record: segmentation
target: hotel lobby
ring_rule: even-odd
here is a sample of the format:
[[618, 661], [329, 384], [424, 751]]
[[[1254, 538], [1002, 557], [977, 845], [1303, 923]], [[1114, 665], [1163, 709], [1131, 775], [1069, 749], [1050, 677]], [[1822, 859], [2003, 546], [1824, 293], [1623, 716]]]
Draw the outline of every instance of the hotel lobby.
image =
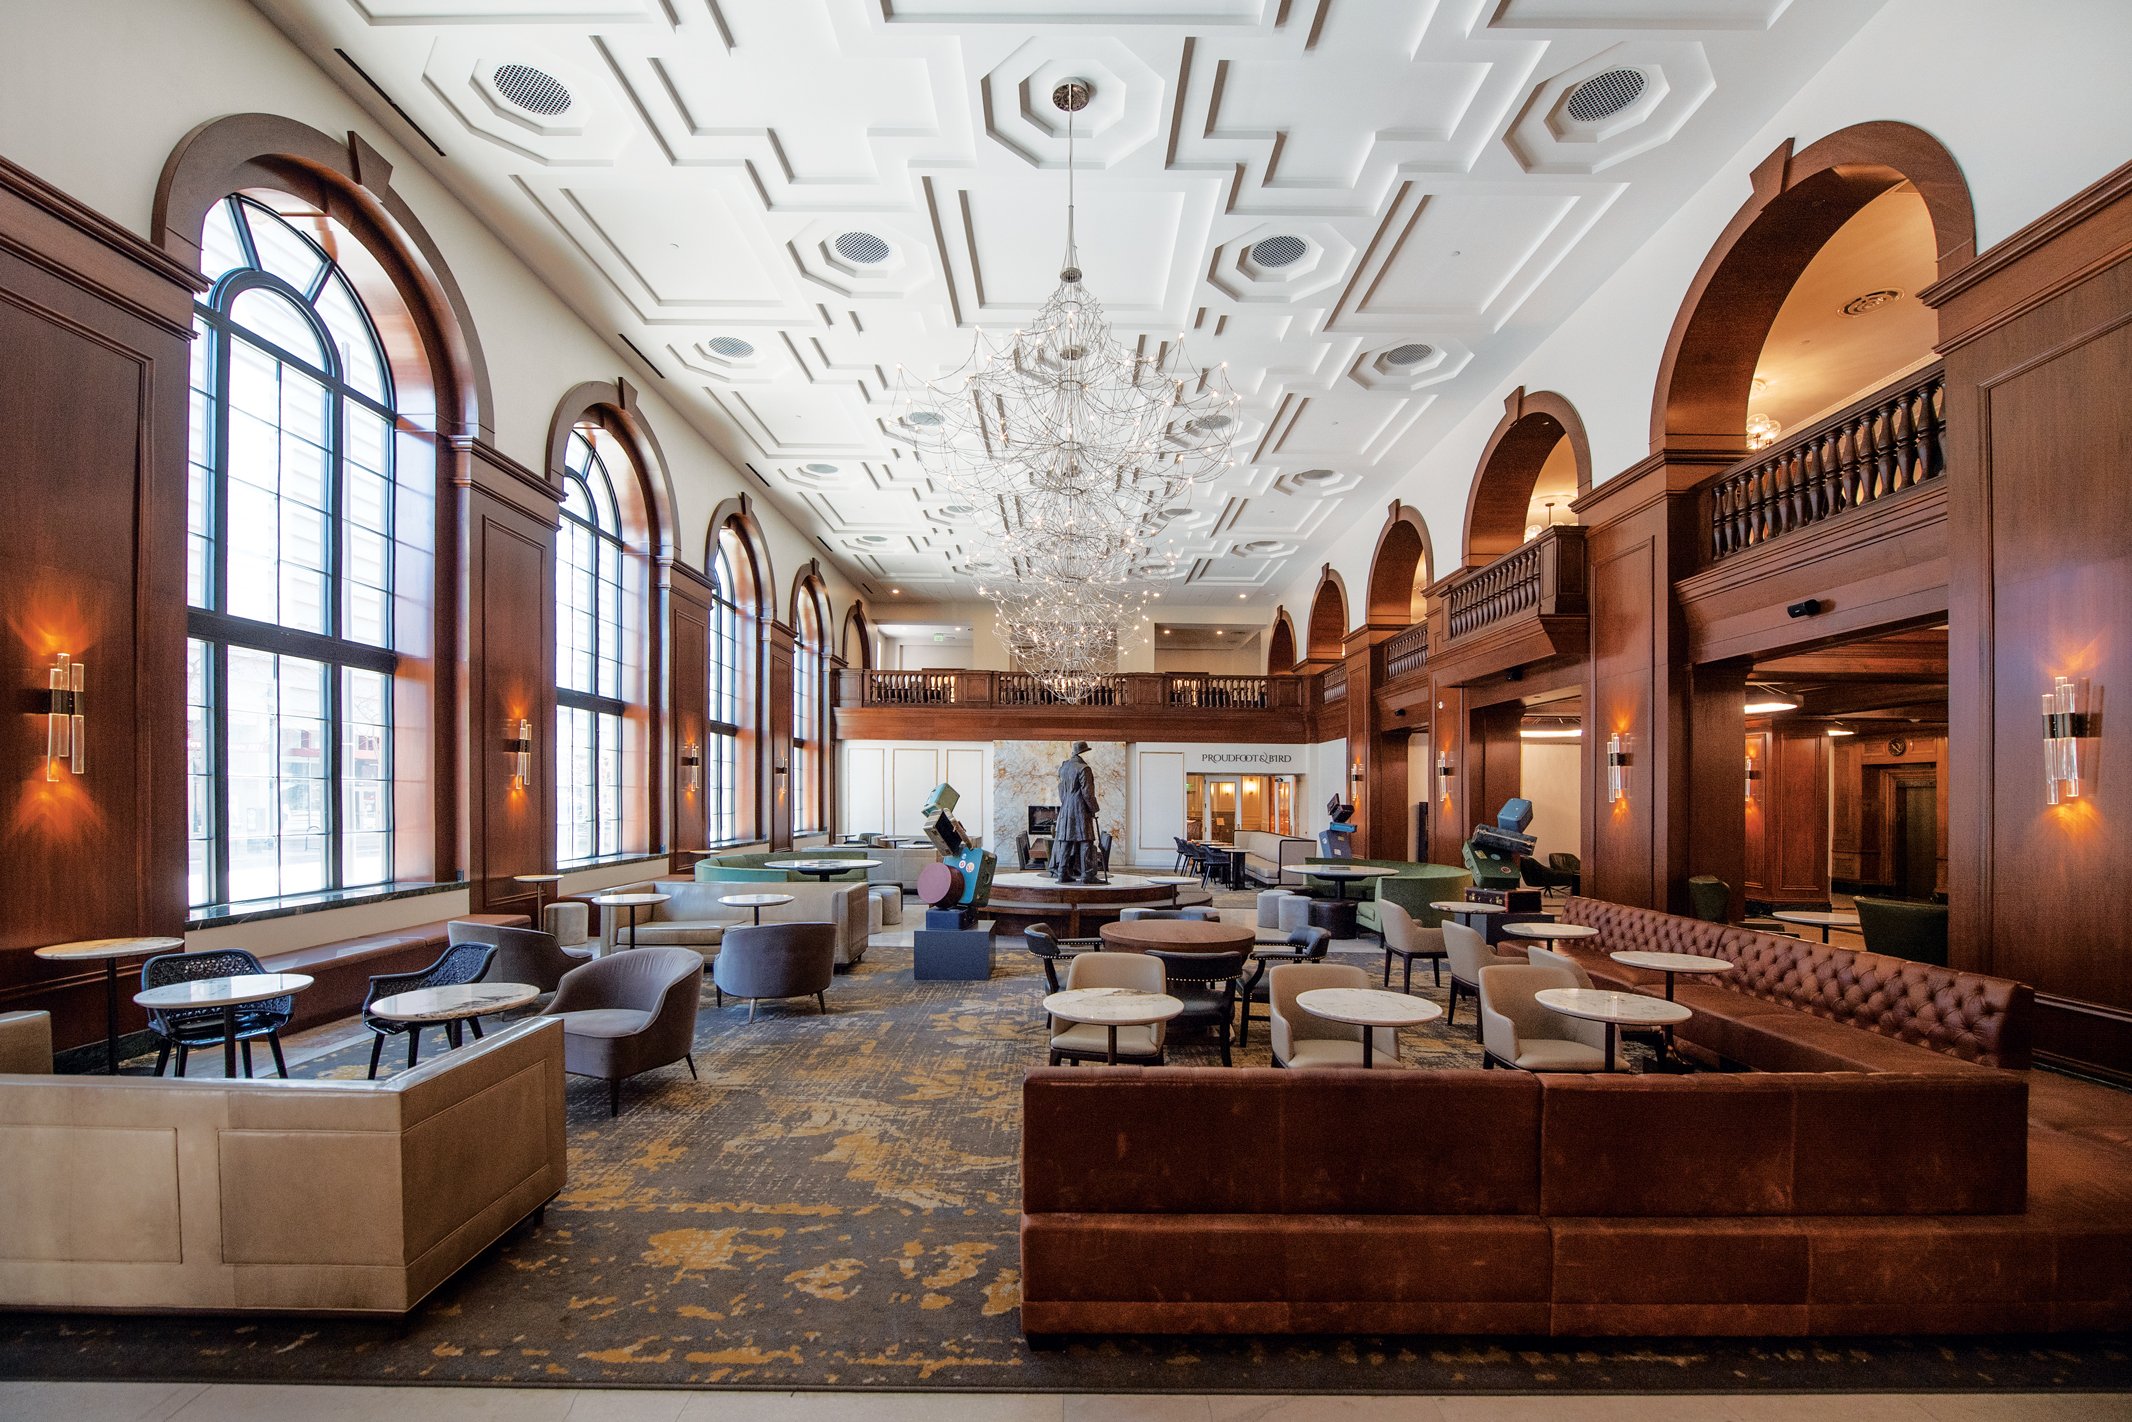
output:
[[1288, 1419], [2132, 1419], [2132, 958], [2108, 896], [2131, 872], [2132, 782], [2106, 702], [2132, 672], [2132, 412], [2132, 8], [2079, 0], [0, 0], [0, 630], [12, 669], [0, 962], [0, 1418], [45, 1419]]

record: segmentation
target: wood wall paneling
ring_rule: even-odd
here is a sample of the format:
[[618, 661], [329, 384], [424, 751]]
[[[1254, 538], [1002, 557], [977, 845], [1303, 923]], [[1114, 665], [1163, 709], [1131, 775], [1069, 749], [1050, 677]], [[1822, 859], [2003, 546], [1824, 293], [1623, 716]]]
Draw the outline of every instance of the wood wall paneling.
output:
[[696, 789], [687, 785], [687, 771], [681, 764], [684, 745], [695, 744], [699, 761], [703, 760], [709, 689], [710, 590], [708, 584], [687, 569], [667, 561], [662, 568], [667, 587], [665, 640], [667, 645], [665, 701], [669, 709], [668, 794], [672, 807], [670, 848], [678, 871], [683, 854], [704, 848], [707, 840], [705, 801], [707, 766], [698, 764]]
[[[462, 526], [467, 529], [465, 671], [471, 713], [462, 781], [467, 801], [461, 820], [471, 828], [468, 864], [476, 912], [531, 912], [533, 895], [510, 876], [551, 870], [556, 866], [556, 701], [553, 671], [555, 636], [555, 502], [546, 499], [545, 518], [518, 499], [475, 486], [465, 491]], [[534, 746], [532, 785], [513, 787], [509, 759], [502, 746], [506, 725], [521, 718], [530, 721]]]

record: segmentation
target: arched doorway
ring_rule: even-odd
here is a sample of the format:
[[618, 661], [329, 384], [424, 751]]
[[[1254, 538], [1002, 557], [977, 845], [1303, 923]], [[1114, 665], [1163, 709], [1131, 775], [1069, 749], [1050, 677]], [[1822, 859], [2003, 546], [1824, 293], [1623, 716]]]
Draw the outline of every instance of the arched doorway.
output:
[[1267, 669], [1269, 676], [1291, 672], [1297, 660], [1295, 632], [1291, 618], [1284, 608], [1278, 608], [1269, 635]]
[[1569, 401], [1555, 392], [1527, 393], [1521, 386], [1506, 397], [1505, 413], [1484, 450], [1469, 494], [1461, 558], [1465, 567], [1481, 567], [1520, 546], [1550, 525], [1576, 522], [1570, 503], [1591, 488], [1591, 457], [1583, 421]]
[[1367, 617], [1372, 626], [1404, 626], [1420, 621], [1425, 613], [1425, 591], [1433, 581], [1433, 551], [1427, 526], [1418, 511], [1402, 503], [1393, 502], [1372, 561], [1368, 589]]
[[1306, 660], [1328, 666], [1338, 662], [1343, 654], [1348, 621], [1346, 592], [1343, 578], [1327, 564], [1313, 598], [1307, 629]]

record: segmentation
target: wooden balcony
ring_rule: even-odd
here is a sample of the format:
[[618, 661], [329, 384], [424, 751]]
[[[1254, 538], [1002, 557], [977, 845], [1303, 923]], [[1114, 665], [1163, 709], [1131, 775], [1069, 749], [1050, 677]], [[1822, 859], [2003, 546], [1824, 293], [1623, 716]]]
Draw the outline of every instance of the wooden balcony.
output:
[[1303, 678], [1193, 673], [1117, 673], [1102, 679], [1076, 702], [1056, 695], [1031, 674], [985, 670], [872, 671], [847, 669], [837, 672], [833, 702], [839, 735], [847, 738], [948, 740], [1045, 739], [1079, 736], [1091, 739], [1290, 742], [1304, 740]]
[[1423, 635], [1420, 655], [1434, 674], [1457, 680], [1476, 679], [1518, 666], [1583, 652], [1588, 640], [1586, 530], [1575, 525], [1556, 525], [1483, 567], [1456, 572], [1432, 589], [1431, 631]]
[[1426, 670], [1429, 652], [1429, 629], [1427, 621], [1422, 621], [1410, 626], [1387, 640], [1384, 646], [1386, 680], [1394, 680]]

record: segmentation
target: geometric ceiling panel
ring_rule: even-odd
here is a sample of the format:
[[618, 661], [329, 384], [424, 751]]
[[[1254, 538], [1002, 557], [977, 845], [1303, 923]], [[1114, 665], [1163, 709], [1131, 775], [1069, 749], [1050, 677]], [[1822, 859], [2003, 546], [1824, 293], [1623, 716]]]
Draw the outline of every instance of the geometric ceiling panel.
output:
[[[365, 136], [395, 140], [612, 345], [612, 363], [572, 378], [644, 377], [830, 557], [885, 597], [888, 584], [969, 596], [970, 514], [936, 492], [893, 417], [903, 371], [931, 378], [965, 364], [975, 339], [1025, 322], [1056, 287], [1066, 242], [1068, 124], [1050, 94], [1067, 77], [1090, 81], [1093, 95], [1072, 123], [1078, 262], [1121, 343], [1158, 357], [1177, 339], [1235, 390], [1233, 466], [1177, 503], [1162, 533], [1183, 580], [1258, 597], [1320, 565], [1341, 539], [1373, 539], [1386, 498], [1434, 443], [1507, 387], [1519, 361], [1724, 164], [1873, 16], [1875, 0], [253, 0], [365, 109]], [[705, 508], [733, 492], [722, 486], [688, 491]], [[448, 236], [457, 219], [421, 214]], [[677, 467], [676, 480], [725, 477]]]

